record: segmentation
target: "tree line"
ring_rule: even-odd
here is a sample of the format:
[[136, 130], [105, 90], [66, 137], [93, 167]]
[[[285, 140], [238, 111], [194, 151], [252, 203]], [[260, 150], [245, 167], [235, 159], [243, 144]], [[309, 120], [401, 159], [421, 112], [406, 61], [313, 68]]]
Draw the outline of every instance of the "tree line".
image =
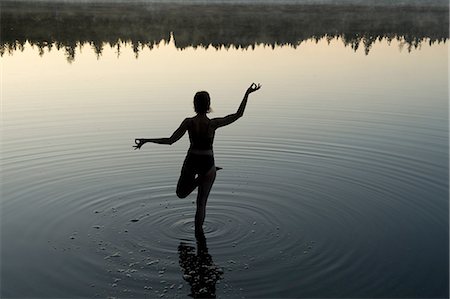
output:
[[398, 40], [410, 51], [424, 43], [446, 42], [449, 36], [449, 25], [448, 6], [427, 7], [418, 5], [410, 6], [373, 6], [337, 5], [256, 5], [203, 4], [125, 3], [61, 3], [22, 1], [18, 2], [5, 0], [0, 3], [0, 55], [22, 50], [27, 42], [38, 48], [41, 55], [52, 48], [63, 49], [69, 61], [75, 59], [77, 47], [90, 44], [99, 57], [106, 46], [116, 47], [120, 56], [120, 48], [126, 44], [131, 45], [137, 56], [142, 48], [152, 48], [163, 40], [168, 41], [173, 34], [176, 47], [182, 50], [189, 47], [242, 48], [250, 48], [260, 44], [274, 47], [281, 45], [296, 47], [305, 40], [341, 39], [345, 45], [356, 51], [362, 46], [367, 55], [375, 41], [383, 39]]

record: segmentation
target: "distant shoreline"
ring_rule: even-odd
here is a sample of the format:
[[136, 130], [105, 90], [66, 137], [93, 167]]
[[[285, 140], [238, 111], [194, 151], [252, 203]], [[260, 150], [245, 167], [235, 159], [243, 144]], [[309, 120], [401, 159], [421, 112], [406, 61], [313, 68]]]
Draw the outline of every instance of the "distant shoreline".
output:
[[334, 39], [338, 38], [354, 50], [362, 47], [367, 55], [375, 41], [382, 39], [398, 40], [405, 44], [409, 51], [419, 47], [423, 43], [435, 43], [446, 42], [449, 37], [449, 16], [447, 7], [425, 6], [398, 6], [318, 5], [306, 5], [224, 4], [162, 3], [86, 2], [12, 1], [2, 0], [0, 4], [1, 17], [0, 22], [0, 55], [20, 50], [27, 42], [39, 48], [42, 53], [44, 49], [54, 46], [65, 49], [68, 59], [74, 60], [77, 47], [84, 44], [90, 44], [95, 50], [97, 55], [101, 55], [104, 45], [110, 45], [119, 48], [124, 43], [131, 43], [136, 54], [144, 47], [152, 47], [175, 36], [175, 46], [180, 49], [191, 47], [228, 47], [247, 48], [259, 44], [272, 46], [281, 45], [289, 45], [295, 47], [306, 40]]
[[392, 6], [396, 7], [401, 6], [430, 7], [438, 7], [449, 8], [449, 1], [445, 0], [31, 0], [2, 0], [2, 2], [16, 2], [40, 4], [46, 3], [91, 4], [126, 4], [130, 5], [139, 4], [161, 4], [204, 5], [212, 5], [216, 4], [223, 5], [304, 5], [334, 5], [338, 6], [343, 5], [372, 6], [375, 7]]

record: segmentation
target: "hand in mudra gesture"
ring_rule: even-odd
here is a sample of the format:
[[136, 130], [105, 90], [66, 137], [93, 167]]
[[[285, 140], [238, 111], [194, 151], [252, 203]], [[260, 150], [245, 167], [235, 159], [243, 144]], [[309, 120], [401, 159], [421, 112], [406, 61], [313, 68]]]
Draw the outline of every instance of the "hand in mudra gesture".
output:
[[258, 84], [252, 83], [250, 87], [248, 88], [246, 93], [249, 94], [258, 90], [261, 88], [261, 84]]
[[135, 139], [135, 144], [137, 144], [133, 146], [135, 150], [140, 149], [145, 142], [143, 139]]

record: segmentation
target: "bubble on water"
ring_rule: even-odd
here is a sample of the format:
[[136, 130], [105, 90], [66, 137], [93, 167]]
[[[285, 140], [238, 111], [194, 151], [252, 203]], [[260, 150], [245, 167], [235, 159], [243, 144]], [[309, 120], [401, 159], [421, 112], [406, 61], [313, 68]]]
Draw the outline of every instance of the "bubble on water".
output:
[[153, 261], [147, 262], [147, 264], [148, 266], [159, 263], [160, 260], [158, 259], [154, 260], [151, 260]]

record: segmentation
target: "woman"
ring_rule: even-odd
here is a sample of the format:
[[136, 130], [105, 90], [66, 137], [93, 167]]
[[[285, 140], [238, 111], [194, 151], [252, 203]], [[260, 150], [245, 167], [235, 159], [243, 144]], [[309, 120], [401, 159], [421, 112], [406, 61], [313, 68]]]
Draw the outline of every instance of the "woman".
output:
[[214, 161], [213, 150], [212, 146], [216, 129], [230, 124], [242, 117], [246, 106], [249, 94], [260, 89], [262, 85], [253, 83], [246, 92], [237, 112], [226, 117], [209, 119], [206, 114], [210, 112], [210, 99], [209, 94], [205, 91], [196, 92], [194, 99], [194, 109], [197, 115], [191, 118], [186, 118], [175, 132], [168, 138], [146, 139], [140, 138], [135, 140], [136, 145], [132, 146], [136, 149], [140, 149], [145, 143], [150, 142], [161, 144], [172, 144], [177, 141], [188, 131], [190, 142], [190, 146], [182, 168], [180, 177], [177, 186], [176, 194], [180, 198], [185, 198], [198, 186], [197, 205], [195, 220], [195, 229], [196, 235], [203, 235], [203, 230], [202, 226], [205, 218], [205, 212], [207, 199], [216, 176], [216, 169]]

